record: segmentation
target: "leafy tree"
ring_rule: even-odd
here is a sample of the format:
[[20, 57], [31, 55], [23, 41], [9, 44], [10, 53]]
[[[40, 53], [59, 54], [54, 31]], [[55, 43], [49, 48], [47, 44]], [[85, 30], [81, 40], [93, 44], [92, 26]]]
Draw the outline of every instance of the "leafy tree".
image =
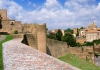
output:
[[82, 29], [84, 29], [84, 27], [79, 28]]
[[51, 33], [47, 35], [47, 38], [54, 39], [56, 40], [56, 35]]
[[72, 47], [76, 46], [76, 40], [74, 36], [73, 37], [72, 33], [68, 32], [67, 31], [63, 37], [62, 36], [62, 41], [67, 42], [67, 44], [71, 46]]
[[76, 36], [79, 36], [79, 29], [77, 27], [77, 32]]
[[73, 30], [69, 28], [66, 30], [65, 31], [65, 32], [69, 32], [73, 34]]
[[56, 34], [56, 36], [57, 40], [61, 41], [61, 38], [63, 35], [60, 29], [59, 28]]

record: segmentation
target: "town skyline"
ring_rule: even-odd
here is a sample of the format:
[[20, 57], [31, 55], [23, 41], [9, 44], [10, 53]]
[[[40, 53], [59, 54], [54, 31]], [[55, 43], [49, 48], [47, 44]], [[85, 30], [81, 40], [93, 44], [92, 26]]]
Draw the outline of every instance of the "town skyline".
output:
[[84, 27], [88, 26], [93, 20], [95, 24], [99, 27], [100, 27], [100, 19], [99, 21], [100, 17], [100, 13], [99, 15], [100, 9], [100, 1], [96, 0], [19, 0], [21, 1], [15, 0], [0, 0], [0, 9], [6, 9], [8, 13], [8, 18], [14, 19], [18, 21], [22, 21], [22, 23], [38, 23], [40, 24], [45, 23], [47, 24], [47, 28], [51, 30], [52, 29], [61, 29], [74, 28], [78, 28], [83, 26]]

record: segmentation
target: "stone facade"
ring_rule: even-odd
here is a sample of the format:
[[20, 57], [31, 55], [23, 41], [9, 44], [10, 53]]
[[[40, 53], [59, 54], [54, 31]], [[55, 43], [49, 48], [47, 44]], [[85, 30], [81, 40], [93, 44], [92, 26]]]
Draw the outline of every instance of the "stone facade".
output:
[[22, 32], [22, 28], [21, 21], [17, 21], [8, 19], [7, 16], [7, 10], [0, 10], [0, 18], [1, 22], [0, 23], [1, 25], [0, 32], [6, 32], [10, 34], [14, 33], [14, 32], [16, 29], [19, 33]]
[[86, 33], [86, 41], [88, 42], [92, 42], [94, 40], [100, 39], [100, 31], [94, 30], [92, 30]]

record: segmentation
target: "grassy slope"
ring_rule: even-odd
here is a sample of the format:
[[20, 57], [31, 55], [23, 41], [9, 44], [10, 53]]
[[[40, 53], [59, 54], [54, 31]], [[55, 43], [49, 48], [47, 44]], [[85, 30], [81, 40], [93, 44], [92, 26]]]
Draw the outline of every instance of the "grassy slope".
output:
[[59, 59], [72, 65], [83, 70], [100, 70], [100, 68], [99, 67], [95, 65], [90, 62], [86, 62], [86, 61], [81, 59], [76, 56], [69, 53], [69, 54], [66, 55], [59, 58]]
[[11, 35], [7, 35], [5, 40], [1, 41], [0, 42], [0, 70], [3, 70], [3, 65], [2, 52], [2, 43], [3, 43], [12, 39], [13, 37]]

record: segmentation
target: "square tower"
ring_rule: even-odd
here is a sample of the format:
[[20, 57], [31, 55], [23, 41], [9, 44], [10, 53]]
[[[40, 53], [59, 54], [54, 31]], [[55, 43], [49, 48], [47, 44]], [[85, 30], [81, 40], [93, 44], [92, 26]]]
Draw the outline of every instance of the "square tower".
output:
[[7, 20], [7, 10], [1, 10], [0, 8], [0, 14], [2, 18], [2, 20]]

